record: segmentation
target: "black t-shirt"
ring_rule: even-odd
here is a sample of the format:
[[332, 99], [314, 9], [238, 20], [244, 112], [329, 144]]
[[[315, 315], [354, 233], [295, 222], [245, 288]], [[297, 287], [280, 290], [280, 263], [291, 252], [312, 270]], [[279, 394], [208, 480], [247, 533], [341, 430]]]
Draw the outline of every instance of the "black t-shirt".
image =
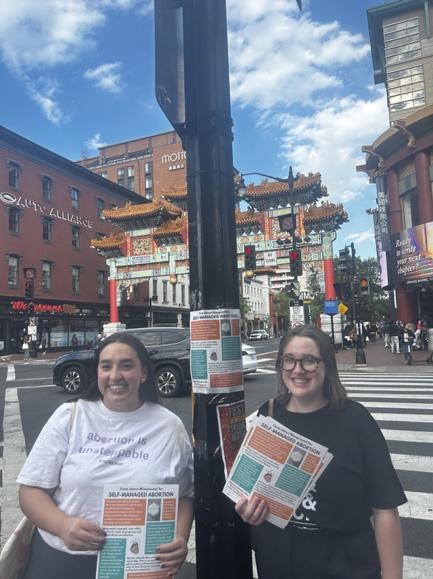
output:
[[[403, 489], [392, 464], [386, 442], [376, 422], [363, 405], [349, 399], [342, 409], [330, 410], [328, 406], [311, 413], [295, 413], [287, 411], [284, 406], [275, 402], [273, 416], [277, 421], [293, 431], [327, 447], [334, 457], [318, 481], [314, 489], [306, 498], [289, 524], [304, 529], [323, 529], [340, 532], [351, 532], [361, 528], [368, 523], [372, 513], [371, 508], [384, 509], [393, 508], [407, 502]], [[268, 402], [259, 409], [259, 414], [268, 415]]]

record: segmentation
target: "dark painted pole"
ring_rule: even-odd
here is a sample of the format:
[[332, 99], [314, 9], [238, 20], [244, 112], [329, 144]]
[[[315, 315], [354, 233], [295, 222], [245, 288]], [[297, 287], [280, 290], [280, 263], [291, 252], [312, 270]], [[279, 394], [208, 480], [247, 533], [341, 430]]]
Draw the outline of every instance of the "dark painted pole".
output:
[[363, 337], [362, 328], [360, 317], [359, 294], [359, 284], [357, 275], [356, 258], [356, 253], [353, 241], [351, 244], [352, 268], [352, 273], [354, 281], [354, 290], [353, 294], [354, 300], [353, 302], [354, 306], [355, 321], [357, 326], [357, 333], [356, 356], [356, 364], [361, 365], [366, 365], [366, 358], [364, 350], [362, 346]]
[[[190, 291], [191, 311], [224, 308], [239, 309], [239, 302], [232, 147], [232, 123], [230, 106], [226, 6], [225, 0], [185, 0], [183, 12], [184, 24], [186, 135], [183, 142], [187, 152], [187, 177], [189, 233]], [[197, 578], [202, 579], [240, 579], [252, 577], [250, 530], [235, 513], [233, 503], [221, 492], [225, 482], [223, 463], [221, 455], [216, 409], [219, 404], [243, 400], [243, 391], [229, 394], [194, 394], [194, 418], [193, 422], [195, 467], [195, 506], [197, 565]]]

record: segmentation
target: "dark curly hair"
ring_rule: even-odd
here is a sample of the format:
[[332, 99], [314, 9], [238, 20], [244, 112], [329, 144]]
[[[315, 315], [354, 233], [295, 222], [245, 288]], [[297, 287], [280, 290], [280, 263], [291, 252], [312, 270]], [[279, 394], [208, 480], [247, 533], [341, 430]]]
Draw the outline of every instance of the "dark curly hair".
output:
[[324, 396], [330, 403], [329, 408], [341, 408], [347, 399], [347, 394], [339, 378], [335, 354], [332, 342], [328, 335], [314, 325], [303, 325], [295, 327], [291, 330], [281, 339], [275, 367], [277, 375], [278, 385], [278, 396], [277, 401], [282, 404], [286, 405], [289, 400], [291, 395], [283, 381], [281, 364], [281, 360], [288, 343], [295, 337], [306, 338], [313, 340], [318, 347], [325, 366], [325, 377], [323, 385]]
[[98, 387], [98, 382], [97, 378], [99, 362], [102, 351], [109, 345], [117, 343], [125, 344], [131, 347], [136, 353], [141, 363], [142, 369], [147, 368], [147, 380], [139, 385], [139, 397], [143, 402], [147, 401], [159, 404], [158, 393], [155, 380], [152, 361], [145, 347], [140, 340], [127, 332], [117, 332], [101, 341], [96, 349], [92, 372], [92, 378], [89, 384], [82, 394], [81, 398], [92, 401], [104, 398], [103, 397]]

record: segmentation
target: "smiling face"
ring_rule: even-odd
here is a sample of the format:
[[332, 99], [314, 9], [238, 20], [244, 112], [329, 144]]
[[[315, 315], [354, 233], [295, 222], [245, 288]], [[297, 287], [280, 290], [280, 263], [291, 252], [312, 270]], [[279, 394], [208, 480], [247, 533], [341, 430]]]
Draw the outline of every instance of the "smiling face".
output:
[[[288, 403], [287, 408], [292, 411], [303, 412], [312, 412], [322, 407], [326, 401], [323, 390], [323, 385], [325, 378], [325, 365], [322, 360], [314, 372], [307, 372], [303, 370], [299, 362], [298, 362], [293, 370], [288, 371], [282, 370], [282, 379], [285, 386], [291, 393], [291, 397]], [[322, 356], [318, 346], [314, 340], [310, 338], [294, 336], [287, 344], [282, 355], [292, 357], [296, 359], [302, 359], [311, 355], [321, 360]]]
[[140, 408], [143, 403], [139, 396], [139, 392], [140, 382], [146, 380], [147, 376], [147, 368], [142, 368], [141, 362], [135, 350], [127, 344], [116, 342], [105, 347], [101, 353], [98, 366], [98, 388], [102, 395], [104, 405], [109, 409], [113, 411], [124, 412], [129, 412]]

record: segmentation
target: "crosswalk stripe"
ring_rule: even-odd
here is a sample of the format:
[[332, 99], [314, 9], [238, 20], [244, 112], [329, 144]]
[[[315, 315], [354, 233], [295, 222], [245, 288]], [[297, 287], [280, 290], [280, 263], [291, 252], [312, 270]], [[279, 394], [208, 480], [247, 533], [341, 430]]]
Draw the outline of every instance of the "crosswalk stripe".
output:
[[425, 456], [407, 455], [391, 453], [391, 458], [395, 469], [400, 470], [412, 471], [429, 473], [433, 473], [433, 457]]
[[351, 390], [351, 398], [391, 398], [404, 399], [429, 400], [433, 400], [433, 392], [431, 392], [431, 397], [426, 394], [413, 394], [412, 392], [408, 392], [404, 394], [394, 394], [381, 393], [373, 392], [359, 392]]
[[405, 422], [416, 422], [420, 423], [423, 422], [427, 423], [431, 423], [433, 419], [432, 415], [406, 414], [384, 413], [377, 413], [371, 412], [372, 415], [376, 421], [382, 421]]
[[7, 374], [6, 381], [11, 381], [15, 380], [15, 365], [13, 364], [8, 364], [7, 370]]
[[413, 518], [433, 521], [433, 493], [426, 493], [405, 491], [406, 496], [409, 502], [398, 507], [400, 516], [409, 518]]
[[362, 404], [368, 408], [382, 408], [409, 409], [418, 410], [422, 409], [427, 410], [433, 410], [433, 404], [425, 403], [394, 402], [381, 402], [367, 401]]
[[[433, 443], [433, 432], [401, 430], [380, 429], [386, 440], [399, 441], [405, 442], [410, 441], [410, 442], [427, 443]], [[432, 452], [433, 454], [433, 447]]]

